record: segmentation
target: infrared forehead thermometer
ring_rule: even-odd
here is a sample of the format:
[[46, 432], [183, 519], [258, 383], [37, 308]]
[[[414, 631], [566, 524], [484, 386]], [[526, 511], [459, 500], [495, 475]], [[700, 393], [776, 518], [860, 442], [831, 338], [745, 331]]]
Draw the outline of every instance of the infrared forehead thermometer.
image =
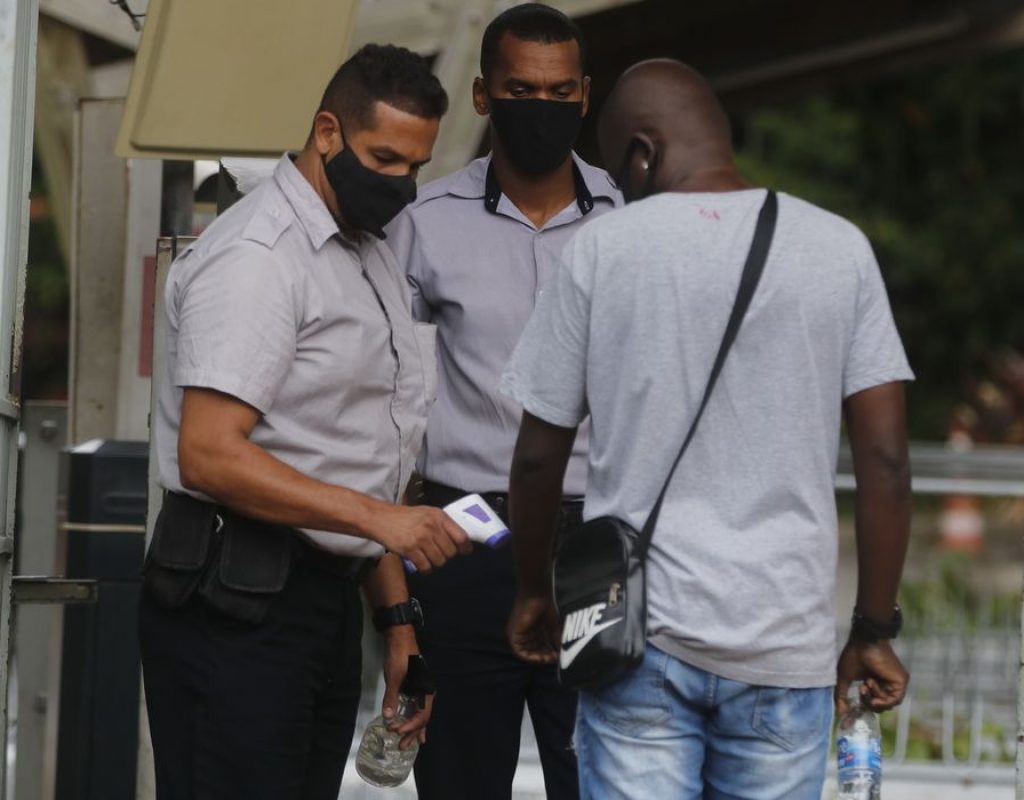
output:
[[[444, 507], [443, 511], [465, 531], [470, 540], [493, 548], [502, 544], [510, 535], [509, 529], [497, 514], [479, 494], [470, 494]], [[413, 572], [417, 569], [409, 560], [403, 559], [407, 571]]]

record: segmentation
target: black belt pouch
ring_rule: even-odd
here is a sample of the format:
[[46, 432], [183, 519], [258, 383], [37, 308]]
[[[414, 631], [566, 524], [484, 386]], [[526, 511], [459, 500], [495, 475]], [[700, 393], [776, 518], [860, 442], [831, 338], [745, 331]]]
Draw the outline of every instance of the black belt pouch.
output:
[[232, 513], [220, 507], [181, 494], [167, 493], [164, 504], [156, 523], [144, 570], [146, 586], [157, 601], [166, 608], [181, 608], [197, 590], [210, 606], [237, 620], [259, 624], [263, 620], [275, 596], [285, 587], [290, 571], [296, 543], [293, 532], [282, 526], [263, 523]]

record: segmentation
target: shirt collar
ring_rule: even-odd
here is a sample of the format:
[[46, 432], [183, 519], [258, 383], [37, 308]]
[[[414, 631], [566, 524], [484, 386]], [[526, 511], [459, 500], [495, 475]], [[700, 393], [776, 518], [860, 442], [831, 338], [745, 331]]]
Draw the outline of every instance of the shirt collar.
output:
[[285, 153], [274, 170], [274, 181], [291, 206], [295, 216], [306, 233], [315, 250], [319, 250], [329, 240], [340, 233], [339, 227], [327, 208], [322, 198], [318, 195], [309, 182], [299, 171], [293, 162], [293, 155]]
[[[502, 193], [492, 166], [492, 159], [490, 155], [474, 162], [458, 176], [449, 189], [449, 194], [468, 199], [483, 199], [485, 207], [490, 213], [496, 213]], [[588, 164], [573, 152], [573, 175], [576, 191], [577, 205], [582, 215], [588, 214], [593, 210], [596, 199], [604, 199], [612, 203], [616, 201], [614, 189], [609, 178], [603, 171]]]

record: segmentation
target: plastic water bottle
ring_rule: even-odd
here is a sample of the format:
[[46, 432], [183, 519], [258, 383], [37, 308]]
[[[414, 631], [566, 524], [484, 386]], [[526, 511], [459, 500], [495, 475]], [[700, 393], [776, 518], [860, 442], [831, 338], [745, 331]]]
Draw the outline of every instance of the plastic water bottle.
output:
[[848, 696], [848, 710], [840, 720], [837, 733], [838, 780], [839, 789], [838, 800], [880, 800], [881, 780], [881, 734], [878, 716], [861, 701], [859, 682], [851, 686]]
[[421, 656], [410, 656], [408, 671], [400, 689], [398, 707], [394, 717], [388, 722], [381, 715], [371, 721], [364, 732], [356, 757], [356, 768], [359, 775], [368, 783], [374, 786], [388, 788], [400, 786], [408, 777], [418, 752], [418, 741], [413, 741], [404, 751], [399, 748], [401, 736], [389, 728], [396, 727], [412, 718], [425, 705], [426, 695], [434, 693], [434, 685], [425, 661]]

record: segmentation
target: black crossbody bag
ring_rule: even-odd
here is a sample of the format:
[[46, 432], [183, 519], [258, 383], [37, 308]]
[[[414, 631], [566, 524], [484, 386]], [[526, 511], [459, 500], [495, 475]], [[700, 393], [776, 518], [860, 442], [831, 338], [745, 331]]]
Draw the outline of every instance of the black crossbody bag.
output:
[[761, 277], [774, 234], [778, 210], [776, 194], [769, 189], [760, 213], [733, 307], [703, 398], [683, 443], [642, 530], [638, 532], [628, 523], [611, 515], [591, 520], [563, 534], [557, 545], [553, 563], [554, 598], [563, 629], [559, 663], [559, 680], [563, 686], [575, 689], [595, 689], [613, 682], [642, 662], [647, 636], [646, 557], [665, 496], [678, 466], [690, 444]]

